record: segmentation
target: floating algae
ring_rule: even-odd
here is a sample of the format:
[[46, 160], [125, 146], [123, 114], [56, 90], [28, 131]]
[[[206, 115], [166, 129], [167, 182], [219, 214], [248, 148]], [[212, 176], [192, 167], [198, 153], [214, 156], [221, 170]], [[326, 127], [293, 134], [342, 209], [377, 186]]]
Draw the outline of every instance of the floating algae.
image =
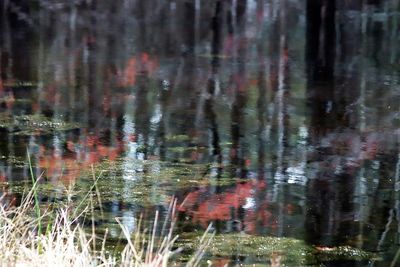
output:
[[[78, 202], [84, 196], [86, 192], [92, 188], [96, 180], [96, 186], [101, 198], [101, 202], [112, 202], [121, 200], [128, 205], [147, 206], [157, 205], [160, 203], [168, 202], [170, 197], [178, 192], [186, 191], [201, 187], [205, 187], [214, 185], [223, 186], [228, 186], [236, 184], [239, 180], [231, 177], [223, 177], [219, 179], [210, 178], [207, 172], [212, 166], [208, 164], [169, 163], [165, 162], [152, 160], [146, 161], [129, 159], [131, 160], [126, 161], [122, 158], [115, 160], [104, 160], [95, 165], [91, 168], [83, 169], [72, 182], [71, 186], [73, 186], [71, 192], [67, 192], [69, 182], [63, 180], [64, 174], [68, 174], [69, 170], [67, 165], [63, 170], [60, 170], [59, 180], [47, 176], [46, 169], [43, 169], [43, 175], [38, 188], [38, 192], [44, 196], [56, 195], [60, 195], [64, 197], [68, 194], [72, 194], [74, 199]], [[25, 159], [21, 157], [2, 156], [0, 159], [5, 161], [13, 166], [18, 168], [27, 167], [28, 165]], [[21, 181], [21, 184], [13, 183], [12, 188], [16, 193], [25, 191], [29, 189], [32, 184]], [[33, 167], [37, 167], [33, 161]], [[97, 207], [98, 202], [93, 204]], [[93, 200], [96, 202], [97, 198]]]
[[6, 87], [38, 87], [38, 83], [37, 82], [29, 81], [25, 81], [18, 80], [14, 81], [10, 81], [3, 83], [3, 86]]
[[190, 141], [190, 137], [187, 135], [170, 135], [166, 136], [166, 141], [169, 142], [183, 142]]
[[[95, 190], [91, 169], [84, 173], [82, 178], [77, 181], [73, 188], [70, 192], [62, 183], [56, 184], [44, 181], [38, 185], [38, 193], [42, 202], [44, 197], [52, 202], [62, 203], [71, 198], [75, 204], [79, 203], [84, 200], [86, 194], [89, 190], [95, 194], [99, 192], [104, 211], [103, 213], [98, 212], [99, 203], [94, 195], [86, 198], [87, 203], [83, 203], [82, 207], [88, 206], [89, 201], [93, 201], [94, 211], [93, 217], [98, 225], [97, 233], [103, 233], [107, 227], [114, 234], [110, 236], [118, 237], [118, 226], [114, 219], [117, 216], [123, 216], [127, 210], [141, 210], [132, 207], [151, 206], [166, 203], [174, 192], [199, 186], [210, 186], [210, 179], [204, 175], [211, 166], [206, 164], [193, 164], [169, 163], [158, 161], [145, 161], [133, 160], [125, 161], [122, 159], [113, 161], [106, 160], [94, 166], [94, 176], [97, 181]], [[277, 254], [281, 259], [282, 266], [294, 266], [317, 265], [322, 262], [339, 260], [356, 261], [362, 261], [377, 260], [375, 255], [353, 247], [344, 246], [325, 248], [311, 246], [299, 239], [249, 235], [242, 233], [233, 234], [219, 234], [215, 236], [207, 252], [213, 258], [232, 258], [232, 256], [245, 257], [254, 262], [267, 262]], [[191, 232], [182, 234], [177, 245], [188, 251], [196, 249], [202, 233]], [[24, 192], [29, 184], [11, 185], [12, 191]], [[119, 210], [115, 212], [112, 206], [119, 205]], [[226, 180], [233, 184], [237, 183], [236, 179]], [[133, 219], [135, 214], [128, 212]], [[67, 194], [71, 194], [69, 198], [65, 198]], [[182, 253], [189, 256], [189, 253]]]
[[[256, 262], [260, 261], [263, 262], [269, 261], [273, 256], [280, 255], [282, 266], [293, 266], [316, 265], [321, 262], [341, 260], [353, 261], [372, 260], [376, 260], [376, 255], [354, 247], [346, 246], [331, 247], [324, 249], [308, 245], [304, 241], [292, 238], [264, 236], [257, 236], [240, 233], [232, 234], [219, 234], [215, 236], [207, 251], [215, 258], [236, 256], [245, 257], [251, 257]], [[193, 238], [193, 234], [188, 234], [184, 238], [180, 240], [180, 245], [189, 250], [195, 249], [198, 242], [199, 236]]]
[[360, 249], [349, 246], [339, 246], [337, 247], [316, 247], [316, 251], [315, 253], [320, 261], [344, 260], [349, 260], [358, 261], [367, 260], [372, 259], [370, 260], [376, 259], [376, 255], [372, 253], [367, 252]]
[[50, 119], [44, 116], [39, 114], [29, 115], [24, 115], [12, 116], [6, 113], [0, 113], [0, 128], [5, 128], [12, 132], [16, 135], [30, 135], [34, 134], [38, 132], [42, 134], [50, 133], [56, 131], [65, 131], [79, 128], [79, 125], [77, 123], [73, 123], [67, 122], [57, 118]]
[[2, 155], [0, 157], [0, 161], [6, 161], [8, 165], [9, 164], [11, 165], [15, 168], [23, 168], [29, 165], [27, 163], [25, 158], [18, 156], [6, 155], [8, 156]]
[[152, 160], [147, 161], [135, 160], [125, 161], [122, 159], [113, 161], [105, 160], [94, 166], [94, 174], [90, 169], [84, 173], [75, 186], [84, 191], [90, 187], [93, 183], [93, 177], [100, 177], [97, 182], [97, 187], [100, 192], [102, 200], [106, 202], [118, 199], [123, 199], [125, 203], [130, 203], [138, 205], [158, 204], [162, 203], [177, 192], [184, 190], [189, 190], [203, 186], [216, 185], [224, 186], [233, 185], [237, 182], [237, 178], [226, 177], [219, 179], [211, 179], [206, 173], [211, 166], [207, 164], [170, 163]]
[[4, 112], [0, 113], [0, 128], [7, 128], [12, 126], [13, 124], [13, 120], [12, 116], [11, 116], [7, 113]]

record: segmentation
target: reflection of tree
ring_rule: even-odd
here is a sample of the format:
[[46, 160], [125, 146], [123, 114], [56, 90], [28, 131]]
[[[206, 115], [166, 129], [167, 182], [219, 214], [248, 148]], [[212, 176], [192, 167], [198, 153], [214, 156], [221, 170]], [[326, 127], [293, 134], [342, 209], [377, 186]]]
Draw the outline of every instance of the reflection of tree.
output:
[[195, 9], [195, 1], [193, 0], [185, 0], [187, 1], [183, 1], [183, 22], [182, 27], [183, 27], [182, 31], [183, 41], [185, 52], [192, 53], [194, 52], [195, 42]]
[[[386, 178], [380, 178], [375, 185], [368, 177], [368, 169], [372, 169], [370, 165], [379, 162], [379, 177], [393, 177], [393, 168], [395, 164], [396, 152], [386, 148], [384, 155], [379, 155], [373, 146], [387, 146], [388, 138], [384, 143], [367, 129], [378, 128], [372, 124], [380, 125], [383, 121], [378, 119], [371, 124], [374, 118], [386, 117], [378, 106], [373, 111], [379, 113], [373, 115], [368, 107], [370, 89], [367, 83], [369, 62], [366, 58], [373, 58], [375, 44], [369, 48], [367, 44], [367, 35], [376, 37], [383, 33], [380, 28], [378, 35], [372, 34], [374, 27], [369, 25], [368, 14], [365, 13], [361, 24], [349, 20], [347, 12], [358, 10], [368, 10], [367, 6], [362, 7], [354, 2], [349, 8], [351, 2], [339, 4], [336, 10], [335, 1], [307, 1], [306, 55], [307, 97], [310, 111], [311, 143], [316, 149], [311, 158], [315, 169], [315, 177], [307, 184], [307, 215], [306, 220], [307, 238], [311, 242], [328, 245], [349, 241], [349, 236], [355, 236], [359, 233], [365, 234], [367, 215], [374, 209], [382, 211], [376, 218], [383, 221], [374, 221], [374, 225], [384, 225], [390, 214], [386, 211], [395, 204], [383, 205], [387, 200], [379, 200], [378, 196], [383, 197], [383, 192], [394, 186]], [[369, 202], [363, 198], [372, 192], [376, 194], [373, 208], [363, 207]], [[374, 105], [381, 97], [375, 96]], [[335, 51], [339, 52], [338, 57], [335, 56]], [[360, 67], [351, 68], [352, 64]], [[373, 116], [367, 117], [368, 112]], [[334, 39], [339, 36], [338, 42]], [[373, 158], [375, 163], [370, 163]]]
[[222, 20], [222, 5], [221, 1], [217, 1], [215, 7], [215, 11], [214, 15], [212, 19], [212, 49], [211, 72], [210, 78], [208, 79], [207, 92], [208, 97], [205, 101], [205, 105], [204, 106], [206, 117], [209, 122], [209, 127], [212, 134], [212, 140], [211, 142], [213, 147], [212, 150], [213, 155], [217, 157], [217, 162], [220, 166], [222, 163], [222, 153], [220, 145], [220, 140], [217, 123], [216, 114], [214, 110], [214, 101], [215, 89], [217, 82], [218, 84], [219, 53], [221, 45], [220, 40], [221, 36]]
[[[264, 48], [265, 37], [262, 31], [262, 25], [258, 25], [260, 34], [259, 39], [257, 45], [257, 54], [259, 62], [258, 65], [257, 81], [258, 91], [257, 109], [258, 117], [258, 127], [257, 131], [258, 145], [258, 180], [265, 180], [265, 162], [266, 158], [265, 151], [266, 136], [267, 116], [267, 100], [266, 67], [266, 60], [265, 56], [263, 52]], [[258, 12], [262, 14], [263, 8], [262, 1], [257, 1], [258, 6], [257, 7]]]
[[147, 159], [148, 155], [148, 146], [150, 130], [150, 124], [149, 124], [151, 113], [149, 99], [148, 101], [150, 88], [149, 79], [146, 73], [141, 73], [137, 79], [137, 85], [136, 98], [137, 102], [135, 112], [135, 123], [136, 133], [139, 140], [138, 140], [142, 147], [140, 152], [144, 154], [144, 159]]
[[166, 84], [161, 84], [162, 88], [160, 95], [160, 103], [161, 109], [160, 111], [162, 115], [161, 119], [158, 126], [158, 135], [157, 137], [159, 149], [159, 154], [160, 158], [162, 161], [166, 160], [166, 128], [168, 112], [167, 111], [170, 98], [170, 93], [171, 91], [169, 82], [165, 81], [163, 82]]
[[[267, 103], [267, 92], [266, 61], [266, 57], [264, 53], [265, 43], [266, 37], [262, 30], [262, 25], [260, 22], [257, 26], [259, 34], [257, 44], [258, 67], [257, 74], [258, 100], [257, 98], [257, 120], [258, 124], [257, 133], [258, 144], [257, 155], [257, 180], [261, 183], [265, 183], [266, 177], [266, 143], [267, 141], [266, 134], [268, 122]], [[268, 219], [269, 215], [267, 211], [268, 204], [267, 193], [268, 193], [263, 186], [257, 188], [254, 195], [255, 203], [253, 219], [254, 221], [253, 227], [249, 227], [248, 231], [253, 231], [259, 233], [263, 233], [268, 223]], [[263, 5], [262, 1], [257, 1], [257, 12], [263, 19]], [[261, 23], [264, 20], [260, 19]]]
[[[396, 192], [396, 186], [395, 182], [399, 180], [399, 164], [398, 151], [394, 148], [389, 151], [393, 153], [378, 156], [378, 159], [381, 164], [379, 171], [379, 179], [377, 187], [374, 193], [374, 201], [370, 210], [374, 211], [371, 215], [370, 221], [377, 229], [376, 234], [378, 235], [373, 237], [378, 241], [377, 250], [382, 250], [385, 243], [389, 242], [387, 236], [393, 223], [394, 217], [399, 215], [396, 205], [398, 205], [398, 192]], [[397, 225], [397, 230], [400, 228]]]
[[[95, 40], [96, 40], [98, 36], [97, 31], [97, 16], [92, 16], [89, 21], [90, 25], [86, 36], [87, 40], [88, 62], [88, 92], [89, 100], [88, 98], [89, 114], [89, 125], [94, 128], [99, 127], [103, 121], [100, 116], [102, 108], [102, 99], [99, 99], [98, 95], [102, 95], [102, 90], [99, 79], [98, 74], [98, 63], [97, 56], [99, 48]], [[90, 11], [95, 13], [97, 6], [96, 2], [92, 2], [90, 5]]]
[[[332, 128], [331, 124], [335, 122], [332, 116], [331, 106], [335, 105], [333, 98], [334, 90], [333, 79], [334, 75], [335, 47], [335, 1], [316, 1], [308, 0], [306, 6], [307, 27], [306, 30], [306, 44], [307, 88], [308, 102], [311, 106], [311, 111], [312, 143], [318, 145], [319, 139], [327, 133], [327, 130]], [[331, 245], [331, 241], [327, 240], [333, 233], [334, 230], [332, 226], [336, 216], [337, 209], [334, 204], [338, 200], [336, 196], [336, 183], [333, 182], [334, 177], [325, 173], [323, 176], [309, 182], [307, 199], [308, 203], [308, 208], [306, 220], [307, 238], [309, 241], [326, 245]], [[321, 13], [324, 7], [325, 12]]]
[[241, 34], [243, 34], [245, 30], [245, 20], [246, 0], [242, 1], [237, 1], [236, 10], [236, 22], [237, 30], [236, 35], [237, 41], [236, 62], [237, 66], [233, 73], [233, 84], [234, 100], [232, 105], [231, 118], [231, 135], [232, 141], [231, 152], [232, 176], [240, 175], [238, 176], [244, 179], [247, 175], [247, 168], [245, 163], [246, 151], [246, 145], [243, 143], [244, 139], [245, 122], [244, 115], [244, 110], [247, 100], [247, 94], [245, 85], [246, 83], [246, 41]]
[[[306, 40], [306, 62], [308, 82], [308, 103], [312, 106], [311, 111], [311, 123], [314, 129], [313, 130], [317, 136], [323, 135], [323, 130], [329, 128], [329, 124], [334, 122], [333, 112], [330, 111], [333, 105], [333, 97], [334, 89], [333, 85], [335, 53], [335, 1], [307, 1], [307, 17]], [[323, 16], [321, 16], [323, 7], [325, 11]]]

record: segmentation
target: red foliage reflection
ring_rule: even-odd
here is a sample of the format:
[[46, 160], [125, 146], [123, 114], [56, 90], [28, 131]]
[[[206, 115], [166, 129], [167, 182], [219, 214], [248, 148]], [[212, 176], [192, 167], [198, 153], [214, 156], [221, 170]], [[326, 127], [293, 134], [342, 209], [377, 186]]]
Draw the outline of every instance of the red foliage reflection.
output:
[[122, 152], [123, 150], [123, 145], [122, 141], [117, 141], [117, 146], [109, 146], [103, 145], [98, 137], [89, 134], [86, 138], [82, 138], [80, 142], [66, 141], [66, 148], [68, 152], [62, 155], [59, 151], [52, 149], [47, 149], [43, 146], [41, 146], [39, 156], [38, 167], [44, 170], [47, 177], [51, 177], [60, 178], [63, 182], [68, 183], [74, 182], [78, 178], [81, 176], [84, 171], [90, 170], [91, 166], [99, 163], [103, 160], [115, 161]]
[[204, 228], [212, 221], [233, 221], [237, 220], [241, 217], [240, 210], [244, 210], [244, 214], [241, 228], [247, 232], [251, 233], [255, 233], [257, 224], [264, 226], [271, 225], [271, 214], [267, 209], [269, 201], [263, 200], [255, 206], [255, 200], [259, 191], [265, 191], [266, 187], [265, 181], [250, 180], [247, 182], [237, 182], [234, 187], [226, 190], [222, 193], [216, 194], [212, 194], [207, 192], [209, 188], [205, 187], [189, 193], [186, 197], [178, 211], [184, 212], [190, 215], [194, 223], [200, 223]]

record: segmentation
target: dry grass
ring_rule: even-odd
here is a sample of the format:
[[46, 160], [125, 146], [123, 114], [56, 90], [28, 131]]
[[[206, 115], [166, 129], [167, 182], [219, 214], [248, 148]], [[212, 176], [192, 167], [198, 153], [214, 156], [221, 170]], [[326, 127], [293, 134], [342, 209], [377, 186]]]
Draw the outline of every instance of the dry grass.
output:
[[[60, 209], [55, 212], [43, 212], [41, 216], [37, 218], [34, 210], [35, 202], [35, 193], [33, 189], [28, 195], [24, 197], [21, 205], [14, 207], [6, 203], [5, 199], [0, 199], [0, 266], [110, 266], [169, 266], [172, 262], [171, 257], [180, 251], [172, 249], [177, 238], [173, 233], [175, 223], [176, 201], [171, 202], [168, 218], [163, 223], [159, 225], [158, 213], [156, 213], [154, 224], [150, 232], [146, 235], [146, 230], [140, 227], [132, 234], [117, 220], [128, 243], [120, 254], [107, 253], [105, 246], [107, 236], [101, 237], [96, 236], [94, 228], [90, 235], [80, 227], [76, 217], [72, 218], [74, 213], [67, 207]], [[198, 266], [205, 249], [211, 240], [204, 235], [203, 239], [194, 255], [185, 265], [190, 266]], [[39, 225], [46, 225], [43, 221], [47, 223], [46, 234], [38, 234]], [[156, 237], [156, 230], [162, 227], [162, 238]], [[51, 214], [55, 214], [55, 218], [51, 219]], [[96, 249], [96, 245], [101, 248]]]

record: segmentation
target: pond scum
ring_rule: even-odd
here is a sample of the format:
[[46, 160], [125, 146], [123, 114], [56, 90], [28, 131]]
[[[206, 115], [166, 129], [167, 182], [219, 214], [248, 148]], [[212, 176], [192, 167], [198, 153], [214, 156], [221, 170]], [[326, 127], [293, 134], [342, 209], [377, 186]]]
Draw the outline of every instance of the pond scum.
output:
[[[163, 228], [169, 225], [166, 229], [166, 233], [160, 237], [156, 237], [156, 230], [159, 224], [157, 211], [151, 231], [147, 234], [147, 229], [142, 228], [140, 221], [133, 234], [116, 219], [127, 242], [126, 246], [119, 252], [113, 254], [106, 249], [107, 231], [103, 237], [96, 236], [94, 227], [89, 235], [80, 224], [86, 212], [91, 209], [89, 205], [77, 214], [79, 206], [73, 209], [69, 204], [52, 211], [37, 212], [36, 192], [35, 188], [37, 183], [34, 183], [33, 189], [22, 198], [21, 204], [15, 207], [12, 200], [7, 201], [7, 195], [3, 195], [0, 199], [0, 266], [107, 266], [170, 266], [179, 262], [173, 257], [181, 251], [175, 248], [175, 243], [178, 237], [173, 234], [175, 222], [176, 200], [171, 201], [168, 215], [163, 224]], [[213, 236], [209, 227], [199, 243], [194, 253], [184, 265], [191, 267], [198, 266], [203, 255]]]
[[[122, 234], [122, 243], [127, 244], [111, 250], [108, 245], [114, 241], [108, 235], [108, 228], [104, 229], [100, 226], [96, 226], [95, 209], [96, 196], [103, 195], [100, 179], [102, 176], [97, 174], [94, 168], [92, 169], [93, 181], [85, 196], [80, 199], [74, 198], [77, 188], [68, 190], [65, 200], [57, 203], [43, 203], [39, 204], [38, 195], [44, 185], [38, 186], [42, 176], [35, 178], [32, 169], [32, 165], [28, 155], [28, 164], [31, 174], [33, 187], [26, 193], [21, 192], [22, 196], [20, 203], [5, 193], [0, 197], [0, 266], [153, 266], [209, 266], [221, 259], [228, 259], [233, 255], [253, 258], [262, 262], [269, 261], [271, 266], [320, 266], [319, 263], [341, 260], [356, 262], [371, 262], [381, 260], [374, 253], [370, 253], [357, 248], [347, 246], [331, 247], [317, 247], [308, 245], [303, 241], [291, 238], [283, 238], [263, 236], [254, 236], [243, 233], [215, 234], [210, 225], [204, 233], [200, 231], [196, 233], [182, 233], [180, 237], [174, 234], [178, 209], [177, 200], [173, 198], [170, 203], [166, 217], [163, 222], [159, 222], [159, 215], [157, 211], [151, 229], [147, 229], [140, 220], [132, 233], [115, 217]], [[157, 230], [162, 228], [161, 233]]]
[[[167, 266], [212, 266], [212, 261], [205, 259], [204, 255], [226, 258], [233, 254], [248, 256], [266, 257], [270, 259], [271, 266], [320, 266], [317, 262], [336, 260], [369, 261], [379, 260], [372, 254], [352, 247], [319, 248], [306, 245], [303, 241], [287, 238], [262, 237], [251, 236], [244, 234], [235, 234], [215, 235], [210, 225], [204, 233], [191, 238], [185, 235], [180, 238], [174, 234], [174, 230], [176, 222], [177, 204], [176, 198], [171, 201], [165, 221], [160, 223], [157, 211], [150, 231], [143, 227], [140, 219], [136, 228], [132, 233], [116, 218], [126, 243], [122, 250], [112, 252], [107, 247], [107, 230], [103, 236], [97, 236], [93, 217], [91, 231], [84, 227], [85, 216], [93, 211], [93, 205], [89, 204], [84, 207], [80, 204], [73, 206], [70, 201], [56, 208], [38, 212], [35, 187], [37, 183], [33, 187], [22, 199], [20, 204], [15, 206], [15, 200], [9, 200], [6, 193], [0, 199], [0, 266], [60, 266], [110, 266], [133, 266], [137, 267], [148, 266], [162, 267]], [[156, 229], [163, 229], [161, 236], [158, 235]], [[190, 250], [189, 256], [182, 257], [182, 253], [187, 255]]]

